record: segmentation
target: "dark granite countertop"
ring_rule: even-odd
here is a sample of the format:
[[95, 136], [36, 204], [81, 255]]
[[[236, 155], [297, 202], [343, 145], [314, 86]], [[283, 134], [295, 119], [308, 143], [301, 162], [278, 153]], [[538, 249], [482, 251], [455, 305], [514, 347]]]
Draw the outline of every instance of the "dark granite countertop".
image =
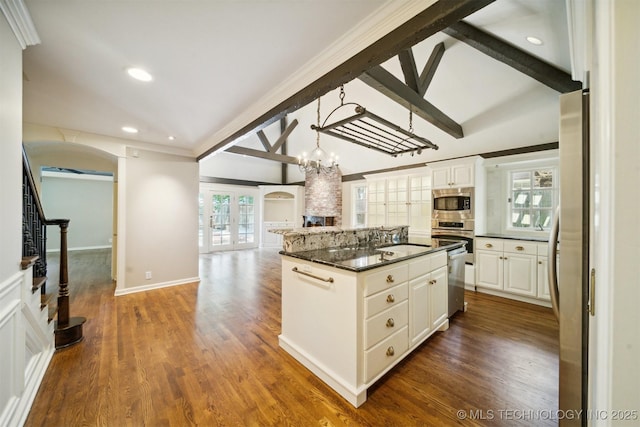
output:
[[517, 240], [537, 242], [544, 242], [544, 243], [548, 242], [548, 237], [524, 236], [518, 236], [508, 235], [496, 233], [487, 233], [483, 234], [476, 234], [475, 237], [478, 238], [495, 238], [511, 240]]
[[463, 241], [455, 242], [449, 240], [441, 242], [437, 239], [428, 239], [423, 243], [401, 243], [392, 245], [356, 247], [335, 247], [313, 250], [294, 252], [279, 251], [280, 254], [345, 270], [360, 272], [421, 256], [442, 251], [455, 249], [463, 246], [467, 243]]

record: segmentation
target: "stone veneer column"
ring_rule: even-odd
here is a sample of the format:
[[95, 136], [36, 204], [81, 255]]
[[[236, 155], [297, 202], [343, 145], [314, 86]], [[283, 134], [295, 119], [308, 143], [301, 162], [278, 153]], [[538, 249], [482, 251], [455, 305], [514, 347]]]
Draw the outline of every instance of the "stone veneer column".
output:
[[335, 217], [335, 226], [341, 226], [342, 200], [342, 173], [337, 167], [334, 171], [328, 173], [311, 171], [306, 172], [305, 181], [305, 215], [322, 216], [331, 216]]

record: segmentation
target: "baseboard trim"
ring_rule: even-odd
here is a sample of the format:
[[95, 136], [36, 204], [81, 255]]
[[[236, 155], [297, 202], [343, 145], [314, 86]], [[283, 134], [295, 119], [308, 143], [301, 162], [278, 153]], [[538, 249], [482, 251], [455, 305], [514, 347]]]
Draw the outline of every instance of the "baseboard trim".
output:
[[119, 296], [135, 293], [142, 292], [168, 287], [183, 285], [196, 282], [200, 282], [200, 277], [191, 277], [193, 278], [188, 278], [171, 281], [155, 283], [155, 284], [144, 285], [121, 289], [122, 288], [116, 288], [114, 295]]

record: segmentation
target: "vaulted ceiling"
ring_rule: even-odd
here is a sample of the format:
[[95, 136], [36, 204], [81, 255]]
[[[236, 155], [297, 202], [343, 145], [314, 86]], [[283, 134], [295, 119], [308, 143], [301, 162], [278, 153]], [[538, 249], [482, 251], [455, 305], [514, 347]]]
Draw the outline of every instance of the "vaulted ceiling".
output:
[[[496, 139], [495, 135], [522, 127], [514, 116], [532, 114], [532, 120], [545, 120], [549, 113], [535, 114], [573, 83], [568, 76], [570, 66], [564, 2], [553, 0], [441, 0], [437, 1], [363, 0], [253, 0], [125, 1], [25, 0], [42, 42], [24, 52], [24, 122], [172, 147], [202, 157], [214, 151], [247, 149], [269, 151], [269, 140], [276, 143], [281, 131], [276, 121], [289, 112], [288, 121], [298, 120], [301, 125], [289, 131], [290, 153], [294, 153], [296, 141], [310, 141], [309, 123], [316, 123], [316, 98], [322, 94], [323, 117], [339, 103], [336, 87], [345, 82], [346, 101], [354, 101], [406, 128], [409, 103], [414, 112], [413, 129], [438, 145]], [[154, 76], [150, 83], [134, 81], [125, 72], [129, 66], [141, 66]], [[530, 129], [535, 136], [515, 144], [545, 143], [553, 138], [550, 125], [546, 131]], [[420, 74], [430, 60], [436, 63], [420, 84]], [[137, 135], [123, 134], [122, 125], [139, 128]], [[525, 38], [532, 35], [542, 40], [542, 45], [532, 45]], [[434, 110], [447, 119], [429, 120]], [[448, 155], [457, 155], [460, 150], [454, 149]], [[489, 146], [475, 151], [491, 151]]]

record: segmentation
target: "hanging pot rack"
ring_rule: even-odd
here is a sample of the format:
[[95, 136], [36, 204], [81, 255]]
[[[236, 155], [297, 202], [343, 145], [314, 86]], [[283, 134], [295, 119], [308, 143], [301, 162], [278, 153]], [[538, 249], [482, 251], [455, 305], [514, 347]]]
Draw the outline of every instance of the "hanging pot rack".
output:
[[[431, 148], [438, 151], [438, 146], [430, 141], [413, 133], [410, 127], [408, 131], [368, 111], [359, 104], [350, 102], [346, 104], [342, 102], [344, 95], [341, 94], [341, 104], [328, 115], [321, 126], [311, 125], [312, 129], [353, 143], [371, 149], [396, 157], [403, 154], [420, 154], [425, 149]], [[355, 105], [355, 114], [331, 124], [326, 124], [329, 118], [338, 110], [349, 105]]]

